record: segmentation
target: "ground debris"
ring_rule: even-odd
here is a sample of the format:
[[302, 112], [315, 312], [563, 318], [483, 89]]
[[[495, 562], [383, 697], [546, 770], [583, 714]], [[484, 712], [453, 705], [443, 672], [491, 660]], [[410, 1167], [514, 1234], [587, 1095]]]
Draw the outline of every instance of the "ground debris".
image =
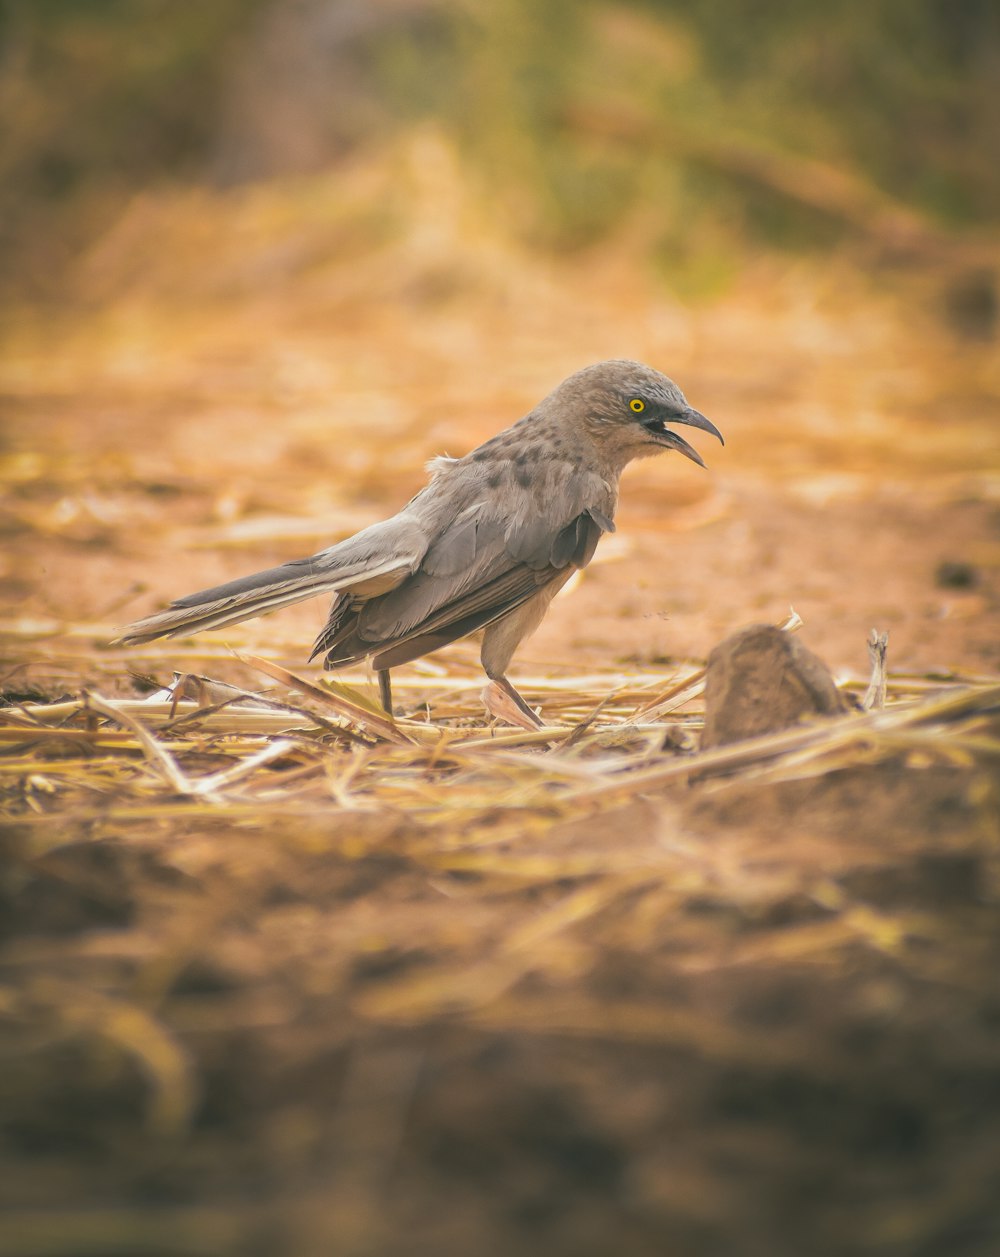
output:
[[[432, 719], [374, 720], [360, 691], [265, 668], [280, 684], [265, 696], [210, 681], [143, 701], [100, 697], [15, 705], [0, 713], [0, 776], [7, 819], [0, 848], [0, 1007], [7, 1063], [0, 1079], [0, 1248], [37, 1254], [230, 1254], [334, 1252], [348, 1235], [359, 1253], [605, 1252], [628, 1233], [630, 1253], [726, 1251], [750, 1218], [772, 1253], [842, 1253], [879, 1229], [925, 1238], [994, 1217], [993, 1116], [1000, 1007], [990, 994], [1000, 946], [997, 927], [1000, 683], [887, 681], [888, 704], [693, 752], [661, 749], [702, 724], [697, 706], [651, 720], [649, 694], [681, 692], [694, 672], [683, 664], [673, 677], [536, 677], [528, 689], [552, 723], [532, 732], [486, 725], [475, 681], [437, 674], [408, 707], [429, 706]], [[801, 668], [805, 652], [784, 633], [766, 648]], [[950, 1189], [954, 1140], [967, 1149], [959, 1196]], [[823, 1243], [815, 1243], [815, 1181], [824, 1181]], [[714, 762], [730, 775], [686, 785]]]
[[770, 625], [754, 625], [721, 642], [709, 655], [706, 680], [705, 723], [700, 743], [704, 750], [787, 728], [805, 718], [842, 714], [848, 707], [826, 665], [802, 644], [801, 639]]

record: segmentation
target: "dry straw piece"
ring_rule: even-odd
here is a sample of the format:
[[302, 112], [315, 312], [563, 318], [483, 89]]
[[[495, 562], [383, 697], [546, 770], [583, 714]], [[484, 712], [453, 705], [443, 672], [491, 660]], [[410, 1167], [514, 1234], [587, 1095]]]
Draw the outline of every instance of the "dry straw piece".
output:
[[[446, 702], [432, 702], [437, 721], [392, 720], [359, 688], [324, 678], [315, 682], [255, 656], [242, 661], [281, 685], [280, 697], [259, 695], [203, 677], [178, 678], [174, 689], [145, 700], [111, 700], [88, 691], [77, 700], [9, 707], [0, 718], [0, 745], [7, 747], [4, 776], [26, 783], [19, 820], [54, 823], [63, 815], [59, 799], [73, 797], [72, 814], [79, 819], [81, 798], [99, 789], [102, 818], [172, 796], [205, 800], [214, 810], [283, 802], [288, 808], [350, 797], [353, 806], [400, 808], [466, 828], [473, 810], [537, 809], [564, 814], [585, 807], [610, 806], [712, 770], [726, 769], [728, 781], [765, 775], [771, 781], [829, 772], [835, 767], [913, 752], [952, 762], [994, 758], [1000, 750], [987, 724], [1000, 705], [1000, 686], [997, 682], [938, 683], [929, 694], [913, 697], [913, 681], [884, 682], [890, 706], [812, 722], [703, 752], [691, 750], [702, 717], [690, 706], [702, 693], [704, 670], [683, 670], [650, 700], [638, 678], [609, 678], [602, 693], [593, 677], [530, 680], [525, 686], [544, 695], [544, 710], [553, 722], [536, 731], [483, 726], [474, 686], [453, 692]], [[225, 761], [210, 771], [186, 767], [208, 757]], [[683, 706], [689, 711], [673, 721], [662, 716]]]

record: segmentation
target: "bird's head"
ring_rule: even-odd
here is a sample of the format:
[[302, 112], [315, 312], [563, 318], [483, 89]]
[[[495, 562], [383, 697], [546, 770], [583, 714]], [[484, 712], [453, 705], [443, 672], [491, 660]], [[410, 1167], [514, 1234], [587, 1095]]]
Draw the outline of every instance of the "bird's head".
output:
[[558, 400], [560, 412], [578, 417], [588, 433], [609, 459], [620, 467], [635, 458], [648, 456], [666, 450], [675, 450], [704, 467], [704, 462], [698, 451], [673, 429], [678, 425], [698, 428], [712, 434], [724, 444], [722, 435], [712, 422], [690, 406], [679, 387], [667, 377], [642, 363], [624, 360], [609, 360], [583, 368], [563, 382], [549, 400]]

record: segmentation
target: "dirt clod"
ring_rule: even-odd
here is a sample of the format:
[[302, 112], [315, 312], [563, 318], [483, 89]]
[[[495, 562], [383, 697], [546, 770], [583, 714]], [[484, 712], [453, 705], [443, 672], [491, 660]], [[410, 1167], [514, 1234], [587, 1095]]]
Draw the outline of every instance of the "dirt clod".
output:
[[825, 664], [792, 635], [768, 624], [748, 627], [719, 644], [709, 655], [706, 681], [705, 724], [700, 745], [706, 749], [782, 730], [809, 716], [841, 714], [848, 708]]

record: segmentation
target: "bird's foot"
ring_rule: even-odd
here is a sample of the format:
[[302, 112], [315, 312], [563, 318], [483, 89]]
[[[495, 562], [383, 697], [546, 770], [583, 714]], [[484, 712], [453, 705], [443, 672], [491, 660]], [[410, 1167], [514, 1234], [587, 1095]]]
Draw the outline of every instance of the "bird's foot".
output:
[[515, 726], [532, 732], [542, 727], [543, 722], [530, 708], [511, 683], [505, 678], [496, 678], [490, 680], [480, 695], [487, 712], [492, 716]]

